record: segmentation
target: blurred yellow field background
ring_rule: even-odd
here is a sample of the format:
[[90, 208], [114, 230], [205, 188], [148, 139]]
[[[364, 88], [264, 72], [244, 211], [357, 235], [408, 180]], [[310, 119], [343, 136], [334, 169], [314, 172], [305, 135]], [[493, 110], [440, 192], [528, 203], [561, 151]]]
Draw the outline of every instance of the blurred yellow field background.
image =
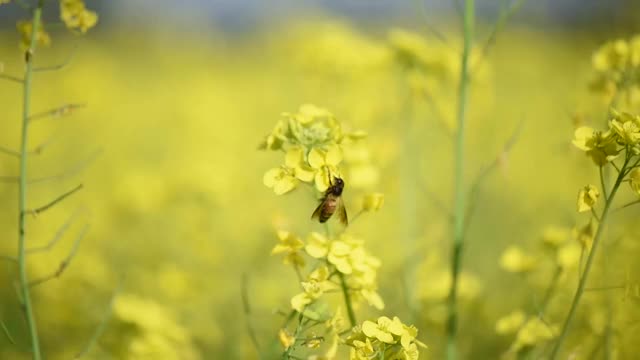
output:
[[[426, 359], [443, 359], [451, 232], [453, 140], [460, 41], [456, 31], [447, 32], [448, 43], [421, 34], [434, 70], [423, 78], [405, 73], [394, 56], [394, 35], [399, 28], [370, 28], [337, 18], [313, 17], [272, 26], [268, 32], [230, 35], [203, 27], [201, 33], [177, 33], [166, 28], [113, 30], [80, 37], [56, 35], [50, 47], [38, 50], [37, 64], [58, 63], [75, 51], [71, 64], [59, 72], [35, 74], [32, 111], [39, 112], [68, 103], [87, 104], [70, 115], [33, 122], [30, 149], [45, 141], [47, 148], [29, 158], [30, 177], [57, 176], [29, 187], [29, 205], [38, 206], [82, 182], [84, 189], [40, 216], [28, 219], [29, 243], [44, 245], [72, 213], [76, 221], [53, 251], [30, 256], [28, 269], [32, 278], [55, 271], [85, 223], [91, 226], [71, 264], [60, 277], [32, 289], [44, 353], [48, 359], [69, 359], [82, 349], [109, 306], [111, 294], [119, 288], [105, 332], [86, 358], [96, 359], [258, 359], [247, 332], [247, 321], [252, 322], [266, 358], [279, 351], [274, 341], [298, 285], [294, 272], [269, 253], [277, 241], [276, 230], [286, 229], [302, 235], [323, 229], [309, 218], [317, 202], [302, 190], [276, 197], [263, 183], [263, 174], [279, 163], [281, 155], [257, 150], [283, 112], [293, 112], [307, 102], [329, 109], [346, 128], [367, 131], [368, 162], [361, 182], [346, 187], [344, 197], [349, 214], [357, 214], [365, 192], [385, 193], [385, 205], [379, 212], [363, 214], [349, 231], [366, 240], [368, 250], [380, 260], [379, 291], [387, 306], [382, 312], [363, 305], [357, 311], [359, 320], [396, 315], [419, 329], [419, 339], [430, 347], [419, 354]], [[557, 30], [543, 31], [510, 23], [472, 79], [467, 140], [466, 186], [500, 154], [499, 166], [479, 188], [477, 207], [470, 224], [461, 280], [460, 355], [468, 359], [496, 359], [507, 353], [516, 336], [496, 332], [496, 321], [518, 309], [534, 316], [553, 273], [556, 257], [545, 248], [543, 238], [584, 226], [590, 219], [575, 212], [578, 188], [598, 181], [597, 169], [570, 144], [576, 125], [603, 126], [608, 104], [588, 91], [592, 54], [608, 36]], [[590, 285], [616, 289], [586, 292], [563, 355], [577, 358], [634, 359], [640, 321], [635, 283], [639, 277], [636, 208], [615, 215], [601, 251], [607, 257], [598, 256]], [[0, 274], [0, 316], [16, 339], [17, 346], [0, 336], [0, 359], [27, 359], [28, 338], [15, 289], [13, 264], [3, 264]], [[21, 90], [18, 84], [0, 80], [0, 145], [15, 150], [19, 145]], [[17, 185], [8, 180], [0, 184], [0, 249], [3, 254], [16, 254]], [[553, 326], [561, 326], [577, 283], [576, 268], [565, 271], [544, 318]], [[16, 32], [8, 28], [0, 33], [0, 59], [6, 73], [21, 73], [23, 66]], [[500, 256], [513, 245], [536, 257], [535, 270], [518, 274], [505, 271]], [[0, 176], [17, 176], [18, 159], [0, 155]], [[242, 306], [243, 277], [251, 307], [249, 318]], [[501, 149], [515, 131], [517, 138], [512, 150], [500, 156]], [[624, 186], [621, 204], [636, 196]], [[404, 27], [420, 35], [422, 28]]]

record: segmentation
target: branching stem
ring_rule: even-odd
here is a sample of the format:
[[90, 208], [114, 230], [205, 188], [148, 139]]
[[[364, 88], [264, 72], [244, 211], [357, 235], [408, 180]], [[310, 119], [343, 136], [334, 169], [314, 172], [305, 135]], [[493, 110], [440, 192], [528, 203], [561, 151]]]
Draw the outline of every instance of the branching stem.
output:
[[588, 255], [585, 267], [580, 277], [578, 288], [575, 294], [568, 314], [559, 337], [550, 356], [551, 360], [555, 359], [558, 355], [565, 340], [579, 304], [586, 287], [588, 276], [595, 257], [596, 251], [604, 230], [613, 200], [626, 174], [627, 167], [630, 158], [627, 153], [625, 161], [610, 192], [601, 216], [593, 241], [592, 247]]

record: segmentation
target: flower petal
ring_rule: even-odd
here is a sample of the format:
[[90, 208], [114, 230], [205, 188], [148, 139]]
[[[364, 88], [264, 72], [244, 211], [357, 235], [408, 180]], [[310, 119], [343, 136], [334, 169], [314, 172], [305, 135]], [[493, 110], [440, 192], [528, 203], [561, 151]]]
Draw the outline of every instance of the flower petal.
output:
[[274, 187], [277, 180], [277, 179], [281, 177], [283, 172], [281, 168], [272, 168], [265, 173], [263, 177], [263, 182], [265, 186], [270, 187]]
[[322, 168], [325, 164], [325, 155], [322, 151], [317, 148], [312, 148], [308, 156], [308, 162], [310, 166], [316, 169], [318, 169]]
[[326, 164], [336, 166], [342, 161], [342, 151], [339, 146], [335, 145], [328, 147], [327, 152], [325, 158]]

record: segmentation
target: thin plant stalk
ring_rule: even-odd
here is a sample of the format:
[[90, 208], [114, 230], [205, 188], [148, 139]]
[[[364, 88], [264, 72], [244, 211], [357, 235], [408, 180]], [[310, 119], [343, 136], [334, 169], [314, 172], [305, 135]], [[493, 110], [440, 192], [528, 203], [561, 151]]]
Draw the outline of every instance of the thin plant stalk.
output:
[[26, 239], [27, 189], [28, 127], [30, 112], [31, 90], [33, 70], [33, 58], [37, 42], [37, 36], [41, 23], [42, 8], [44, 4], [44, 0], [39, 0], [37, 5], [33, 10], [32, 30], [30, 43], [25, 55], [26, 66], [25, 68], [23, 88], [23, 110], [20, 153], [19, 188], [19, 199], [18, 204], [19, 210], [18, 233], [18, 256], [19, 284], [23, 307], [29, 332], [32, 356], [33, 360], [38, 360], [42, 359], [36, 322], [32, 306], [26, 264]]
[[[347, 283], [345, 278], [342, 273], [338, 272], [338, 275], [340, 279], [341, 288], [344, 296], [345, 305], [351, 326], [353, 327], [357, 325], [355, 314], [352, 304]], [[330, 228], [328, 223], [325, 223], [325, 229], [326, 235], [329, 239], [331, 237], [331, 233]]]
[[584, 270], [581, 275], [579, 282], [578, 288], [573, 298], [571, 306], [568, 314], [559, 337], [551, 353], [550, 358], [552, 360], [556, 358], [565, 340], [579, 304], [582, 296], [584, 292], [589, 273], [594, 260], [596, 251], [604, 230], [610, 211], [611, 205], [615, 196], [627, 173], [627, 166], [629, 162], [629, 155], [627, 154], [625, 161], [610, 192], [604, 208], [594, 237], [592, 246], [588, 256]]
[[346, 281], [343, 274], [339, 272], [339, 276], [346, 306], [347, 312], [351, 326], [353, 327], [357, 325], [355, 314], [351, 301], [351, 300], [348, 287], [346, 283]]
[[475, 0], [466, 0], [465, 4], [463, 24], [464, 30], [464, 42], [461, 60], [461, 68], [458, 93], [457, 123], [455, 143], [454, 186], [454, 203], [453, 240], [451, 266], [452, 281], [448, 301], [447, 346], [447, 359], [452, 360], [457, 358], [456, 341], [458, 325], [457, 312], [457, 293], [458, 279], [461, 266], [461, 260], [464, 242], [465, 207], [465, 194], [463, 186], [465, 131], [468, 99], [469, 71], [469, 58], [474, 34]]

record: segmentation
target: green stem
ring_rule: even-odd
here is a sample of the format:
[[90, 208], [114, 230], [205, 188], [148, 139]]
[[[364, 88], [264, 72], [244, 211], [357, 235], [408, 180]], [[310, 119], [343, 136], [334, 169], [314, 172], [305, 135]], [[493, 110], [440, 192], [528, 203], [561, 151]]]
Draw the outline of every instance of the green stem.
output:
[[464, 23], [464, 42], [459, 87], [457, 117], [457, 130], [455, 146], [455, 164], [454, 168], [455, 174], [454, 197], [455, 204], [454, 213], [453, 241], [451, 266], [452, 278], [451, 287], [448, 300], [447, 347], [447, 358], [451, 360], [456, 359], [456, 340], [458, 324], [457, 315], [457, 283], [460, 270], [464, 239], [465, 207], [465, 196], [463, 188], [464, 155], [466, 111], [468, 100], [469, 68], [469, 59], [473, 38], [475, 10], [474, 0], [465, 0]]
[[339, 275], [340, 280], [348, 315], [350, 322], [351, 326], [353, 327], [357, 325], [355, 314], [354, 310], [353, 309], [349, 292], [344, 276], [342, 273], [338, 273]]
[[[350, 322], [351, 326], [353, 327], [357, 325], [356, 319], [347, 285], [344, 275], [338, 271], [338, 277], [339, 275], [342, 291], [344, 296], [345, 304]], [[325, 223], [325, 230], [327, 238], [331, 238], [331, 232], [328, 223]]]
[[627, 156], [621, 170], [622, 170], [618, 175], [605, 204], [594, 238], [591, 250], [590, 250], [584, 270], [580, 278], [578, 288], [575, 294], [568, 314], [557, 342], [556, 343], [550, 357], [551, 360], [556, 358], [568, 333], [572, 321], [582, 296], [584, 292], [589, 273], [595, 256], [596, 250], [602, 236], [610, 210], [611, 205], [620, 186], [626, 174], [625, 171], [629, 161], [629, 156]]
[[36, 322], [32, 306], [26, 266], [26, 214], [27, 192], [27, 161], [28, 153], [27, 149], [28, 139], [28, 125], [30, 114], [31, 86], [32, 82], [33, 58], [37, 42], [37, 36], [40, 26], [42, 11], [44, 0], [39, 0], [37, 6], [33, 9], [32, 31], [30, 43], [25, 55], [26, 66], [25, 69], [23, 89], [23, 110], [20, 153], [19, 194], [19, 217], [18, 226], [19, 230], [18, 239], [18, 252], [19, 286], [23, 304], [23, 307], [29, 331], [32, 355], [33, 360], [38, 360], [42, 359]]

